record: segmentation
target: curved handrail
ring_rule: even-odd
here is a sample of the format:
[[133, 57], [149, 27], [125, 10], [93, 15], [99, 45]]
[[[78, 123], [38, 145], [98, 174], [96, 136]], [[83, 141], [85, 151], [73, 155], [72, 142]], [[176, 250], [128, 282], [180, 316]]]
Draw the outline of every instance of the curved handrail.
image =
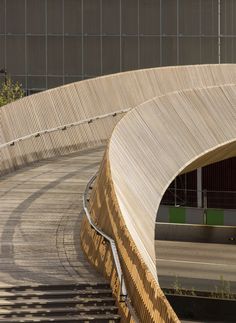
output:
[[139, 321], [136, 314], [134, 309], [131, 304], [130, 299], [128, 296], [126, 285], [124, 279], [124, 277], [121, 266], [115, 241], [96, 226], [93, 221], [87, 207], [88, 197], [87, 199], [88, 192], [92, 184], [95, 180], [97, 176], [97, 172], [96, 174], [92, 176], [86, 186], [86, 188], [83, 195], [83, 208], [85, 212], [88, 221], [92, 228], [100, 235], [106, 240], [110, 243], [111, 248], [115, 266], [120, 284], [121, 288], [121, 292], [120, 296], [121, 300], [125, 302], [129, 310], [133, 320], [135, 323], [139, 323]]
[[13, 146], [18, 142], [26, 140], [32, 138], [36, 138], [41, 136], [42, 135], [52, 133], [61, 130], [66, 130], [73, 127], [81, 125], [86, 123], [90, 124], [94, 121], [104, 119], [111, 116], [114, 117], [120, 114], [126, 113], [127, 112], [131, 110], [133, 108], [127, 108], [127, 109], [115, 111], [114, 112], [98, 116], [86, 119], [80, 121], [62, 125], [59, 126], [54, 128], [45, 129], [28, 135], [21, 137], [17, 138], [13, 140], [0, 145], [0, 149], [4, 148], [8, 146]]
[[[3, 174], [33, 161], [77, 150], [81, 147], [102, 143], [108, 140], [115, 125], [122, 115], [115, 120], [112, 116], [118, 114], [111, 109], [124, 113], [127, 106], [136, 108], [151, 99], [155, 108], [155, 98], [175, 92], [180, 92], [193, 89], [194, 94], [196, 89], [229, 84], [235, 84], [236, 70], [236, 64], [232, 65], [214, 65], [182, 67], [170, 67], [128, 72], [86, 81], [76, 84], [69, 85], [27, 98], [3, 108], [4, 127], [0, 132], [6, 142], [0, 145], [2, 156], [2, 170]], [[130, 226], [126, 225], [123, 211], [120, 207], [114, 173], [114, 164], [111, 160], [111, 139], [110, 146], [106, 153], [102, 176], [98, 176], [102, 188], [94, 192], [89, 205], [98, 219], [98, 225], [101, 217], [101, 226], [104, 231], [110, 233], [115, 240], [126, 281], [126, 286], [136, 311], [143, 322], [150, 321], [154, 318], [168, 317], [168, 323], [177, 320], [160, 289], [157, 282], [155, 261], [151, 262], [149, 248], [142, 248], [140, 237], [147, 240], [149, 245], [149, 234], [138, 234], [138, 230], [143, 231], [140, 225], [132, 229], [133, 223], [129, 221]], [[124, 132], [121, 128], [122, 122], [116, 127], [115, 133], [120, 131], [123, 135], [122, 140], [116, 140], [116, 145], [123, 143], [122, 149], [126, 149], [124, 156], [129, 157], [127, 153], [127, 143], [131, 140], [136, 128], [131, 119], [132, 110], [126, 118], [132, 124], [128, 124]], [[82, 229], [85, 247], [95, 246], [92, 238], [96, 239], [96, 235], [91, 235], [90, 223], [86, 220]], [[141, 214], [140, 218], [147, 213], [145, 207], [143, 213], [139, 206], [139, 201], [146, 201], [142, 189], [138, 189], [141, 197], [133, 199], [137, 214]], [[163, 115], [167, 114], [172, 106], [172, 101], [166, 103], [163, 97], [161, 104]], [[108, 216], [104, 218], [104, 211], [97, 203], [97, 196], [104, 200], [104, 206], [108, 208]], [[172, 162], [175, 158], [176, 144], [169, 153], [171, 162], [170, 171], [175, 170]], [[181, 93], [178, 99], [183, 109], [192, 98], [184, 100]], [[163, 184], [165, 175], [162, 171], [160, 176], [155, 176], [155, 180]], [[154, 202], [150, 204], [156, 214], [157, 205], [156, 192], [154, 192]], [[130, 181], [130, 188], [135, 187], [133, 179], [137, 182], [135, 171]], [[31, 138], [36, 138], [48, 133], [53, 133], [38, 140], [22, 141]], [[158, 140], [164, 138], [161, 147], [168, 147], [165, 136], [158, 136]], [[170, 129], [165, 120], [160, 125], [161, 130]], [[144, 117], [149, 112], [145, 110], [142, 116], [137, 113], [134, 117], [143, 117], [141, 127], [144, 123]], [[142, 143], [145, 138], [142, 132], [135, 137]], [[152, 155], [153, 148], [150, 153], [144, 153], [143, 161], [147, 160]], [[150, 113], [151, 122], [155, 128], [162, 118], [157, 117], [155, 125]], [[122, 150], [114, 150], [113, 156], [122, 156]], [[89, 248], [85, 251], [89, 258], [95, 249]], [[60, 132], [70, 127], [71, 136]], [[105, 118], [105, 122], [98, 122], [98, 128], [93, 120]], [[175, 124], [172, 130], [178, 134], [183, 124], [177, 130]], [[151, 221], [145, 221], [146, 228], [152, 225]], [[115, 266], [109, 254], [109, 265]], [[78, 129], [73, 126], [82, 124], [86, 125]], [[189, 133], [180, 140], [184, 143]], [[165, 158], [162, 150], [160, 148], [160, 157]], [[219, 112], [226, 102], [222, 100]], [[140, 160], [140, 155], [134, 156], [134, 160]], [[127, 164], [132, 169], [133, 164], [128, 160]], [[105, 190], [104, 183], [109, 188], [109, 192]], [[159, 160], [150, 165], [159, 165]], [[129, 145], [135, 147], [135, 140]], [[137, 281], [137, 274], [143, 279]], [[147, 187], [147, 197], [151, 190]], [[154, 229], [146, 229], [154, 234]], [[100, 271], [105, 263], [100, 263]], [[127, 167], [128, 176], [132, 175]], [[153, 172], [150, 181], [145, 182], [152, 183]], [[196, 161], [192, 166], [199, 166]], [[214, 98], [214, 104], [217, 99], [217, 94]], [[47, 127], [58, 127], [46, 130]], [[16, 149], [7, 146], [17, 146]], [[171, 176], [177, 176], [175, 171]], [[125, 192], [127, 199], [130, 195]], [[206, 135], [201, 142], [205, 142]], [[23, 119], [28, 116], [27, 122]], [[111, 192], [110, 198], [106, 195]], [[14, 127], [17, 120], [18, 126]], [[147, 129], [147, 134], [152, 133]], [[136, 217], [136, 212], [131, 212]], [[151, 244], [152, 251], [155, 247]], [[151, 272], [148, 268], [150, 263]], [[191, 147], [190, 152], [195, 149]], [[69, 124], [65, 122], [74, 122]]]

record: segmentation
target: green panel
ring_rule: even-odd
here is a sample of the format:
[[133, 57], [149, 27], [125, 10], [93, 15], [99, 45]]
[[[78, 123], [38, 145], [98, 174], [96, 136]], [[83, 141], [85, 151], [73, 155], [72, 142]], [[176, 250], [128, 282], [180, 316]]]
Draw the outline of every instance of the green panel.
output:
[[172, 223], [186, 223], [186, 210], [185, 208], [177, 207], [170, 207], [169, 212], [169, 222]]
[[207, 212], [207, 224], [210, 225], [223, 225], [224, 223], [224, 211], [219, 209], [208, 209]]

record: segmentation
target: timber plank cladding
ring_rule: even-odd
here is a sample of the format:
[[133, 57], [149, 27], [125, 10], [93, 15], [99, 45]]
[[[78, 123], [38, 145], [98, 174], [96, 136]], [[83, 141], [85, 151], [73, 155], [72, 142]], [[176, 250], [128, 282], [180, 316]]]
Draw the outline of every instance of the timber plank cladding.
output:
[[[1, 108], [0, 146], [1, 150], [1, 165], [0, 170], [2, 174], [35, 161], [76, 151], [80, 149], [102, 144], [109, 139], [116, 123], [124, 116], [123, 110], [129, 109], [155, 97], [178, 90], [213, 86], [223, 84], [235, 84], [236, 72], [236, 65], [232, 64], [225, 65], [201, 65], [174, 67], [168, 67], [140, 70], [111, 75], [74, 83], [60, 87], [27, 97]], [[105, 118], [91, 122], [87, 121], [77, 126], [67, 127], [66, 131], [62, 131], [64, 125], [102, 116], [110, 114]], [[31, 134], [35, 134], [34, 136], [10, 146], [3, 146], [7, 143]], [[55, 128], [54, 132], [46, 132], [42, 135], [36, 136], [40, 131], [44, 131]], [[112, 113], [121, 110], [120, 114]], [[56, 130], [59, 126], [63, 127]]]
[[[236, 65], [205, 65], [199, 66], [170, 67], [129, 72], [75, 83], [26, 98], [5, 107], [1, 109], [2, 124], [1, 131], [1, 174], [37, 160], [60, 155], [109, 141], [108, 145], [90, 201], [90, 210], [95, 223], [116, 241], [129, 296], [141, 322], [177, 322], [178, 319], [159, 287], [155, 267], [154, 236], [156, 215], [160, 201], [167, 187], [178, 174], [236, 155], [236, 88], [235, 84], [236, 74]], [[81, 236], [82, 246], [90, 261], [110, 279], [114, 293], [118, 295], [119, 285], [117, 281], [112, 258], [104, 257], [110, 248], [102, 243], [92, 231], [85, 219], [82, 225]], [[81, 120], [88, 120], [82, 124], [68, 129], [60, 129], [17, 142], [13, 145], [3, 145], [20, 137], [69, 124]], [[123, 319], [129, 321], [129, 316], [124, 309]], [[89, 119], [110, 114], [101, 120]], [[122, 119], [123, 113], [114, 113], [130, 109]]]

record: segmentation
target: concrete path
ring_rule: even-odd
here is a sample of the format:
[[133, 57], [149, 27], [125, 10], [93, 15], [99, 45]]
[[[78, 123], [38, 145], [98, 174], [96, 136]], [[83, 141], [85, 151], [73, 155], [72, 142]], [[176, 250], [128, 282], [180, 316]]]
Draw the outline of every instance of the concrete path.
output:
[[94, 271], [82, 254], [79, 237], [82, 205], [82, 195], [89, 179], [97, 170], [105, 149], [101, 147], [91, 150], [85, 150], [78, 153], [33, 164], [31, 167], [24, 168], [16, 172], [0, 178], [0, 286], [13, 285], [46, 284], [60, 284], [73, 282], [103, 281], [99, 274]]

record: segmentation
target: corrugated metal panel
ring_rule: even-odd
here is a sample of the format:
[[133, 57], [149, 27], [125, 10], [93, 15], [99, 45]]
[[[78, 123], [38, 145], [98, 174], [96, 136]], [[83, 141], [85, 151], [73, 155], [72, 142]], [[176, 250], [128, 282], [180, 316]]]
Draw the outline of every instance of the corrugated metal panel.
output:
[[[6, 68], [12, 76], [25, 78], [26, 86], [32, 76], [45, 75], [45, 80], [44, 88], [48, 86], [47, 77], [56, 76], [64, 82], [70, 77], [74, 79], [90, 78], [98, 75], [139, 68], [152, 67], [164, 65], [214, 63], [218, 62], [218, 0], [167, 0], [163, 1], [157, 0], [105, 0], [101, 1], [93, 0], [47, 0], [18, 0], [6, 1], [0, 0], [0, 27], [1, 49], [6, 47], [5, 42], [11, 42], [11, 36], [19, 48], [29, 48], [26, 52], [20, 50], [23, 59], [12, 64], [15, 52], [9, 47], [8, 60], [3, 51], [0, 56], [1, 66]], [[236, 13], [236, 5], [234, 0], [221, 0], [221, 62], [236, 62], [236, 49], [234, 35], [236, 38], [236, 25], [234, 17]], [[62, 38], [62, 44], [58, 46], [58, 42], [54, 37]], [[55, 67], [52, 61], [52, 57], [56, 58]], [[31, 51], [39, 53], [40, 58]], [[77, 46], [69, 45], [73, 41]], [[70, 51], [72, 59], [68, 58]], [[109, 56], [109, 47], [111, 51]]]

